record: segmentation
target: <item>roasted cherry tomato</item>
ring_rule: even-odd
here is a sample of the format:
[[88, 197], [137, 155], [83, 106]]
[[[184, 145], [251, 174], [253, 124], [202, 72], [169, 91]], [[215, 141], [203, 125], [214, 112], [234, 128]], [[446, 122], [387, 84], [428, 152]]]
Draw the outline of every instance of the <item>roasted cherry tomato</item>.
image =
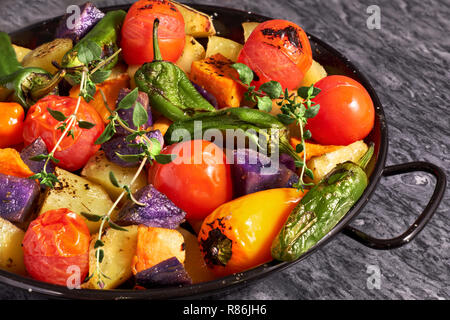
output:
[[133, 4], [128, 12], [122, 27], [122, 36], [121, 45], [124, 58], [129, 65], [140, 65], [153, 60], [153, 23], [156, 17], [160, 22], [158, 29], [158, 41], [163, 59], [172, 62], [176, 62], [181, 55], [185, 44], [185, 25], [183, 17], [176, 7], [170, 1], [152, 0], [140, 0]]
[[[54, 155], [59, 161], [58, 166], [73, 172], [83, 167], [89, 159], [101, 147], [94, 144], [95, 140], [100, 136], [104, 129], [103, 121], [95, 109], [82, 100], [76, 115], [78, 120], [90, 122], [96, 126], [89, 129], [80, 128], [78, 123], [72, 127], [73, 131], [73, 136], [65, 136]], [[53, 150], [62, 133], [61, 129], [57, 129], [63, 124], [50, 115], [48, 108], [61, 112], [67, 117], [71, 115], [75, 110], [77, 103], [77, 99], [69, 97], [51, 96], [47, 96], [39, 101], [29, 109], [24, 125], [23, 135], [25, 146], [31, 143], [39, 136], [43, 139], [49, 151]]]
[[298, 86], [306, 73], [312, 64], [312, 53], [309, 41], [307, 36], [303, 29], [291, 22], [284, 20], [270, 20], [259, 24], [251, 34], [240, 53], [238, 58], [238, 62], [245, 64], [253, 70], [257, 77], [253, 83], [258, 87], [262, 84], [271, 80], [277, 81], [281, 84], [283, 88], [294, 89]]
[[318, 113], [314, 118], [309, 119], [306, 128], [310, 130], [312, 134], [312, 139], [321, 144], [328, 145], [346, 145], [365, 138], [369, 134], [373, 127], [375, 114], [373, 103], [369, 94], [361, 84], [347, 76], [327, 76], [313, 85], [322, 91], [312, 100], [321, 106]]
[[220, 147], [211, 142], [202, 140], [193, 140], [172, 145], [165, 148], [162, 153], [165, 154], [175, 154], [177, 157], [173, 162], [163, 165], [156, 163], [149, 169], [149, 182], [153, 184], [156, 189], [165, 194], [176, 205], [187, 213], [186, 219], [190, 221], [196, 221], [201, 220], [222, 204], [232, 199], [232, 185], [229, 165], [226, 161], [226, 156]]
[[[64, 208], [45, 212], [32, 222], [26, 232], [23, 241], [24, 261], [27, 271], [31, 277], [38, 280], [55, 284], [64, 285], [68, 285], [68, 281], [75, 280], [70, 284], [82, 283], [89, 271], [89, 259], [88, 255], [90, 239], [90, 233], [85, 221], [82, 217], [72, 212], [68, 209]], [[71, 275], [77, 277], [77, 279], [71, 279]]]
[[1, 102], [0, 105], [0, 148], [3, 148], [14, 145], [19, 144], [23, 141], [23, 137], [22, 133], [23, 129], [24, 111], [21, 105], [17, 103], [13, 103]]

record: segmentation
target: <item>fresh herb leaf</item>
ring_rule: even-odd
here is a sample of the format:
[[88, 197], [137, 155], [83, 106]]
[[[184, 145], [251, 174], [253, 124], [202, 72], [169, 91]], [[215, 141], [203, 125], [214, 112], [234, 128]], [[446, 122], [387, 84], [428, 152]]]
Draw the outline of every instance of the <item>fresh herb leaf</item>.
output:
[[104, 245], [103, 241], [102, 241], [99, 239], [98, 238], [94, 244], [94, 249], [96, 249], [100, 247], [103, 247]]
[[79, 61], [85, 65], [86, 66], [87, 66], [92, 62], [101, 59], [102, 49], [98, 44], [91, 40], [87, 39], [79, 46], [77, 56]]
[[57, 110], [54, 110], [50, 108], [47, 108], [47, 110], [51, 116], [55, 119], [60, 122], [65, 121], [67, 118], [63, 113]]
[[114, 174], [113, 171], [110, 171], [109, 174], [109, 178], [111, 183], [116, 187], [120, 188], [121, 186]]
[[143, 155], [142, 154], [138, 154], [122, 155], [116, 152], [116, 155], [121, 159], [124, 161], [132, 163], [135, 163], [140, 161]]
[[86, 121], [79, 120], [78, 122], [78, 126], [81, 128], [86, 129], [90, 129], [94, 127], [95, 125], [96, 124]]
[[118, 225], [110, 220], [109, 219], [108, 223], [111, 228], [119, 231], [124, 231], [128, 232], [128, 230]]
[[278, 99], [281, 95], [283, 92], [283, 90], [281, 84], [278, 82], [273, 80], [262, 84], [259, 89], [267, 94], [270, 98], [271, 99]]
[[138, 88], [136, 88], [133, 90], [124, 97], [119, 103], [116, 109], [116, 110], [123, 109], [131, 109], [137, 100], [138, 96]]
[[137, 128], [141, 128], [140, 127], [148, 122], [148, 113], [142, 105], [141, 103], [137, 102], [136, 102], [133, 113], [132, 117], [134, 126]]
[[110, 140], [114, 135], [116, 133], [115, 124], [113, 120], [111, 120], [105, 128], [103, 132], [97, 139], [95, 142], [96, 145], [102, 144]]
[[98, 70], [92, 74], [90, 76], [91, 81], [97, 84], [101, 83], [108, 79], [111, 74], [112, 71], [110, 70], [100, 70], [102, 69]]
[[251, 85], [250, 84], [253, 80], [254, 76], [253, 72], [247, 65], [240, 63], [235, 63], [230, 66], [233, 68], [238, 71], [239, 76], [239, 80], [243, 83], [247, 85]]
[[93, 222], [97, 222], [100, 221], [103, 217], [103, 216], [92, 214], [84, 212], [79, 213], [89, 221]]
[[272, 101], [268, 96], [264, 96], [262, 97], [256, 96], [258, 109], [262, 111], [269, 112], [272, 110]]
[[167, 164], [173, 161], [176, 157], [176, 155], [170, 154], [160, 154], [155, 156], [155, 161], [161, 164]]

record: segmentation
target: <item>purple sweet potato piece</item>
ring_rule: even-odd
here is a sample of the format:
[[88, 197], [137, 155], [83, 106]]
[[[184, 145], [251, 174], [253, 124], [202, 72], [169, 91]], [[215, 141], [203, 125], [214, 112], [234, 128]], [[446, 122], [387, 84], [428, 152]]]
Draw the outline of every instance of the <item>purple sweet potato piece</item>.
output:
[[298, 181], [298, 177], [296, 173], [288, 168], [280, 162], [271, 161], [269, 157], [258, 152], [252, 149], [239, 149], [234, 151], [234, 162], [231, 166], [231, 173], [233, 181], [233, 186], [235, 197], [239, 197], [248, 194], [264, 190], [278, 188], [285, 188], [292, 187], [293, 184]]
[[96, 8], [94, 4], [90, 2], [88, 2], [79, 7], [80, 16], [79, 19], [74, 19], [74, 13], [67, 14], [63, 17], [58, 26], [56, 32], [56, 38], [69, 38], [76, 42], [77, 42], [87, 34], [105, 15], [103, 12]]
[[[42, 171], [45, 163], [45, 159], [37, 161], [31, 160], [29, 159], [41, 154], [47, 155], [48, 153], [47, 147], [41, 137], [36, 138], [31, 144], [26, 147], [20, 152], [20, 156], [22, 159], [34, 173], [37, 173]], [[53, 174], [55, 166], [53, 162], [49, 161], [46, 167], [46, 171]]]
[[[140, 127], [145, 130], [153, 125], [153, 120], [150, 106], [149, 105], [149, 99], [147, 94], [143, 92], [139, 92], [137, 100], [147, 111], [148, 115], [148, 120], [146, 124]], [[122, 109], [118, 110], [118, 114], [121, 119], [125, 120], [130, 127], [135, 130], [138, 129], [134, 125], [132, 120], [134, 107], [127, 109]], [[120, 90], [116, 104], [117, 106], [125, 96], [131, 92], [131, 89], [124, 88]], [[116, 135], [129, 135], [128, 131], [121, 127], [116, 127]]]
[[175, 229], [179, 227], [180, 223], [184, 220], [186, 213], [175, 205], [167, 196], [159, 191], [151, 185], [147, 185], [133, 194], [134, 198], [139, 202], [145, 204], [145, 206], [141, 206], [129, 200], [120, 211], [115, 222], [120, 225], [137, 225], [142, 224], [149, 227], [155, 227], [171, 229]]
[[[129, 162], [122, 159], [116, 154], [127, 155], [139, 154], [144, 151], [140, 148], [134, 147], [128, 145], [138, 143], [139, 139], [143, 139], [141, 137], [137, 137], [134, 142], [129, 142], [126, 140], [126, 136], [117, 135], [108, 141], [102, 144], [102, 150], [104, 150], [106, 158], [110, 161], [119, 165], [123, 167], [134, 167], [139, 165], [139, 162]], [[163, 148], [164, 142], [162, 134], [158, 129], [154, 131], [150, 131], [145, 135], [149, 138], [156, 138], [160, 143]]]
[[196, 89], [203, 97], [205, 99], [216, 109], [218, 109], [218, 103], [216, 97], [213, 95], [208, 91], [201, 86], [196, 84], [197, 83], [192, 82], [193, 85]]
[[279, 160], [281, 164], [283, 164], [289, 169], [295, 172], [296, 170], [295, 162], [293, 158], [290, 155], [283, 153], [279, 155], [281, 156], [280, 157]]
[[171, 258], [167, 259], [152, 267], [137, 273], [135, 276], [136, 280], [136, 284], [145, 288], [149, 288], [167, 286], [174, 286], [187, 285], [192, 284], [192, 280], [182, 264], [175, 256]]
[[1, 174], [0, 172], [0, 217], [1, 217], [23, 228], [30, 221], [32, 217], [39, 198], [40, 190], [39, 184], [34, 180]]

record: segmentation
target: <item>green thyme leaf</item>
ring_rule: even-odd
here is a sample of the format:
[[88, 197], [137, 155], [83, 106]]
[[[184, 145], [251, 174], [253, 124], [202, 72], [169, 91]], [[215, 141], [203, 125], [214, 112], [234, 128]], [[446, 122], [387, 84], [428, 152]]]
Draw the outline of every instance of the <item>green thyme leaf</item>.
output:
[[239, 76], [239, 80], [243, 83], [247, 85], [251, 85], [250, 84], [253, 80], [254, 76], [253, 72], [247, 65], [240, 63], [235, 63], [230, 66], [233, 68], [238, 71]]
[[270, 98], [271, 99], [278, 99], [281, 95], [283, 91], [281, 84], [278, 82], [273, 80], [262, 84], [259, 89], [267, 94]]
[[128, 232], [128, 230], [127, 229], [120, 226], [110, 220], [109, 219], [108, 223], [111, 228], [119, 231], [124, 231]]
[[98, 259], [99, 263], [102, 263], [104, 257], [104, 253], [103, 249], [97, 249], [95, 255], [96, 258]]
[[119, 103], [116, 109], [116, 110], [123, 109], [131, 109], [137, 100], [138, 96], [138, 88], [136, 88], [133, 90], [124, 97]]
[[50, 108], [47, 108], [47, 110], [51, 116], [55, 119], [60, 122], [65, 121], [67, 118], [63, 113], [57, 110], [54, 110]]
[[84, 212], [81, 212], [79, 213], [89, 221], [93, 222], [97, 222], [101, 220], [103, 217], [103, 216], [92, 214]]
[[116, 187], [120, 188], [121, 186], [118, 181], [113, 172], [114, 171], [110, 171], [109, 174], [109, 178], [112, 184]]
[[105, 128], [103, 132], [97, 139], [95, 142], [96, 145], [102, 144], [110, 140], [116, 132], [115, 125], [115, 123], [112, 119]]
[[155, 156], [155, 161], [161, 164], [167, 164], [173, 161], [176, 157], [176, 155], [170, 154], [160, 154]]
[[102, 69], [98, 70], [90, 76], [91, 81], [97, 84], [101, 83], [108, 79], [111, 74], [112, 71], [110, 70], [100, 70]]
[[133, 113], [132, 117], [134, 126], [137, 128], [141, 128], [140, 127], [148, 122], [148, 113], [142, 105], [141, 103], [137, 102], [136, 102]]
[[79, 120], [78, 122], [78, 126], [81, 128], [85, 129], [89, 129], [93, 128], [96, 124], [86, 121]]
[[98, 44], [91, 40], [87, 39], [79, 46], [77, 56], [79, 61], [85, 65], [86, 66], [87, 66], [92, 62], [101, 59], [102, 49]]
[[139, 162], [144, 155], [142, 154], [138, 154], [122, 155], [116, 152], [116, 155], [121, 159], [124, 161], [128, 162], [133, 163]]
[[272, 110], [272, 101], [268, 96], [264, 96], [262, 97], [256, 96], [258, 109], [262, 111], [269, 112]]
[[301, 144], [297, 144], [296, 147], [296, 152], [299, 153], [303, 152], [304, 148], [303, 144], [299, 143]]
[[103, 247], [104, 245], [103, 241], [102, 241], [98, 239], [97, 239], [94, 245], [94, 249], [96, 249], [100, 247]]

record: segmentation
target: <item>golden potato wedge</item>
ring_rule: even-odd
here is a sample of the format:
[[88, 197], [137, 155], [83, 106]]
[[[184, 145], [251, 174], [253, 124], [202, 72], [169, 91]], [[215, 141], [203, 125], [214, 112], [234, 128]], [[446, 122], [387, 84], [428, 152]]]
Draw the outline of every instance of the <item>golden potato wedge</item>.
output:
[[189, 74], [191, 69], [192, 62], [200, 60], [205, 58], [205, 50], [203, 46], [199, 42], [195, 40], [195, 38], [189, 35], [186, 35], [185, 46], [183, 52], [181, 56], [175, 64], [182, 69], [185, 73]]
[[198, 38], [211, 36], [216, 34], [213, 22], [210, 16], [204, 13], [198, 11], [184, 4], [179, 3], [174, 1], [171, 1], [181, 13], [184, 19], [185, 25], [185, 30], [186, 34]]
[[56, 39], [38, 47], [30, 52], [23, 58], [22, 65], [25, 67], [38, 67], [43, 69], [53, 74], [57, 72], [57, 69], [53, 66], [52, 61], [54, 61], [60, 64], [64, 55], [73, 47], [72, 39]]
[[[101, 238], [104, 245], [102, 248], [104, 252], [104, 257], [100, 265], [101, 272], [109, 278], [103, 277], [104, 289], [114, 289], [129, 279], [132, 275], [132, 271], [131, 264], [136, 251], [137, 241], [137, 234], [138, 226], [127, 226], [125, 231], [108, 228]], [[98, 274], [96, 271], [97, 264], [94, 246], [98, 238], [98, 234], [94, 234], [91, 239], [89, 254], [89, 275], [93, 275], [88, 281], [82, 285], [83, 288], [100, 289]]]
[[[57, 167], [55, 170], [55, 174], [60, 182], [56, 184], [53, 189], [48, 190], [41, 208], [39, 214], [42, 214], [47, 211], [62, 208], [67, 208], [80, 215], [83, 212], [96, 215], [104, 215], [109, 211], [113, 204], [108, 194], [103, 187], [77, 175]], [[90, 221], [83, 217], [86, 222], [91, 234], [97, 232], [100, 226], [101, 221], [96, 222]]]
[[208, 43], [206, 53], [206, 58], [207, 58], [216, 54], [219, 53], [231, 61], [236, 62], [240, 52], [243, 46], [240, 44], [232, 40], [217, 36], [209, 36]]
[[[103, 151], [99, 150], [94, 156], [92, 156], [82, 170], [81, 175], [88, 180], [103, 187], [103, 188], [114, 201], [124, 189], [116, 187], [112, 184], [109, 177], [109, 173], [113, 172], [118, 181], [122, 185], [129, 185], [136, 172], [136, 168], [125, 168], [109, 161], [106, 157]], [[134, 192], [147, 185], [147, 179], [145, 173], [142, 172], [137, 179], [134, 184], [129, 187], [134, 194]], [[127, 201], [124, 196], [124, 201]]]
[[356, 162], [365, 154], [369, 147], [361, 140], [353, 143], [347, 146], [337, 149], [336, 151], [330, 152], [318, 157], [314, 157], [307, 161], [307, 167], [313, 171], [314, 177], [313, 182], [316, 184], [338, 164], [348, 161]]
[[17, 59], [20, 62], [22, 62], [24, 57], [33, 50], [23, 47], [19, 46], [12, 44], [14, 45], [12, 45], [15, 51]]
[[21, 244], [24, 236], [24, 231], [23, 231], [10, 222], [0, 217], [0, 269], [18, 274], [25, 275], [26, 271], [23, 259], [23, 252]]
[[324, 67], [314, 60], [313, 59], [312, 65], [305, 75], [300, 85], [300, 87], [309, 87], [314, 84], [318, 81], [327, 76], [327, 73]]
[[253, 31], [260, 23], [258, 22], [245, 22], [241, 24], [243, 25], [242, 26], [244, 31], [244, 35], [245, 43], [248, 39], [248, 38]]

